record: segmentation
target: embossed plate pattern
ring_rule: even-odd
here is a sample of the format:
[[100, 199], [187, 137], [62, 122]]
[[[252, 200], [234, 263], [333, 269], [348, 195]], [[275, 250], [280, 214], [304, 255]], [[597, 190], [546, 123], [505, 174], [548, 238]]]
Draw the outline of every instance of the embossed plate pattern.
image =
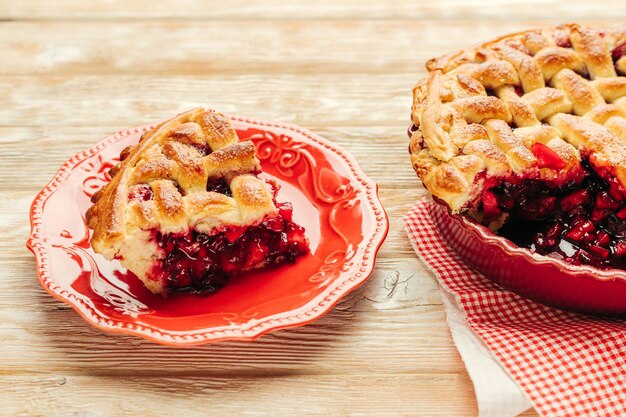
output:
[[123, 148], [138, 141], [141, 134], [153, 126], [144, 126], [119, 132], [68, 160], [51, 181], [35, 198], [30, 211], [32, 230], [27, 245], [35, 255], [40, 283], [50, 294], [72, 306], [88, 323], [107, 331], [137, 335], [166, 345], [195, 345], [229, 339], [251, 340], [269, 331], [309, 323], [325, 313], [346, 294], [364, 282], [373, 270], [377, 251], [387, 234], [388, 218], [378, 198], [376, 184], [366, 177], [352, 156], [334, 144], [299, 127], [232, 116], [230, 117], [241, 140], [253, 140], [265, 174], [281, 184], [278, 201], [291, 201], [294, 206], [294, 220], [305, 227], [311, 243], [311, 254], [299, 258], [296, 263], [268, 271], [250, 273], [234, 278], [218, 294], [179, 294], [165, 299], [146, 290], [136, 277], [126, 272], [117, 261], [109, 261], [92, 251], [88, 242], [89, 233], [83, 214], [90, 204], [90, 196], [107, 182], [109, 170]]

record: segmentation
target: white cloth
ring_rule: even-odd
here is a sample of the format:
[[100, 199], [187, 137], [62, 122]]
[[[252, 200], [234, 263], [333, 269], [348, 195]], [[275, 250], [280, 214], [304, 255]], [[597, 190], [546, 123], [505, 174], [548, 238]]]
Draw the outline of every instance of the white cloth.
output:
[[504, 370], [485, 345], [468, 326], [465, 321], [463, 313], [458, 302], [453, 295], [444, 288], [440, 286], [443, 301], [445, 308], [448, 324], [455, 344], [463, 360], [469, 375], [473, 383], [479, 411], [479, 417], [514, 417], [532, 407], [531, 403], [523, 392]]

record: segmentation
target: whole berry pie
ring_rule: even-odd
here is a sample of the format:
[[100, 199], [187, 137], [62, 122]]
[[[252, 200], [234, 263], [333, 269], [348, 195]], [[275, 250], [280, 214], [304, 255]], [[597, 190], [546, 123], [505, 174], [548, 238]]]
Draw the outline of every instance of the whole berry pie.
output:
[[432, 195], [454, 213], [467, 215], [519, 246], [578, 265], [585, 264], [603, 268], [626, 268], [626, 29], [592, 29], [573, 24], [542, 30], [532, 30], [503, 37], [466, 50], [427, 61], [428, 77], [418, 82], [413, 91], [412, 125], [409, 129], [411, 161], [419, 177]]
[[174, 291], [215, 291], [225, 284], [229, 276], [250, 270], [294, 262], [298, 256], [308, 253], [308, 241], [303, 228], [292, 221], [292, 207], [290, 203], [276, 203], [278, 187], [274, 182], [260, 178], [261, 169], [254, 144], [249, 141], [240, 141], [229, 120], [218, 112], [199, 108], [180, 114], [145, 133], [138, 144], [124, 149], [120, 156], [122, 162], [110, 171], [111, 181], [92, 197], [94, 204], [86, 213], [88, 225], [92, 230], [91, 243], [94, 250], [108, 259], [118, 259], [124, 267], [131, 271], [154, 293], [167, 294]]

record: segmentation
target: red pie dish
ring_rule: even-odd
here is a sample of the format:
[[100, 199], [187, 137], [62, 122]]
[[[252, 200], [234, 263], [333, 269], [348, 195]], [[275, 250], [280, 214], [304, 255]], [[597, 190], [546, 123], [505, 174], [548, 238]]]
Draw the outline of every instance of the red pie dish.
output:
[[34, 200], [30, 212], [32, 230], [27, 245], [36, 257], [38, 275], [43, 288], [56, 298], [70, 305], [90, 324], [105, 331], [136, 335], [162, 344], [175, 346], [196, 345], [224, 340], [252, 340], [270, 331], [307, 324], [329, 311], [341, 298], [364, 282], [373, 270], [377, 251], [386, 237], [388, 226], [387, 216], [377, 196], [377, 185], [365, 175], [354, 159], [338, 146], [299, 127], [230, 115], [230, 120], [240, 140], [253, 142], [263, 172], [260, 177], [281, 186], [275, 201], [290, 201], [293, 206], [293, 221], [306, 229], [310, 252], [299, 257], [296, 262], [267, 270], [251, 271], [230, 278], [227, 284], [216, 293], [178, 293], [165, 297], [148, 290], [137, 277], [122, 267], [118, 261], [110, 261], [93, 251], [89, 243], [90, 232], [85, 217], [92, 196], [110, 181], [108, 170], [117, 164], [121, 150], [138, 143], [141, 135], [155, 126], [144, 126], [119, 132], [75, 156], [64, 164], [56, 175]]
[[433, 221], [443, 237], [466, 262], [491, 280], [525, 297], [544, 304], [567, 310], [584, 313], [625, 317], [626, 313], [626, 271], [618, 269], [600, 269], [585, 265], [573, 265], [563, 260], [538, 254], [530, 250], [516, 245], [509, 240], [497, 235], [472, 219], [465, 216], [452, 214], [446, 205], [440, 202], [434, 202], [430, 208]]
[[438, 225], [445, 237], [467, 262], [493, 280], [529, 298], [561, 308], [600, 314], [625, 314], [626, 309], [626, 32], [621, 29], [597, 29], [571, 24], [508, 35], [465, 50], [427, 61], [428, 77], [418, 82], [413, 91], [412, 125], [409, 129], [411, 162], [419, 178], [439, 204], [434, 206]]

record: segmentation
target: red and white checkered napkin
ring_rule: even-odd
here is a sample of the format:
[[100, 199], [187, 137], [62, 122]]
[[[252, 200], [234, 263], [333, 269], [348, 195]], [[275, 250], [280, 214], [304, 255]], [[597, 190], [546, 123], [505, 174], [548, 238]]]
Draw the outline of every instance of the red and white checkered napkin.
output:
[[[541, 416], [626, 416], [626, 322], [619, 320], [601, 319], [565, 312], [535, 303], [503, 289], [467, 266], [439, 235], [431, 217], [429, 206], [435, 203], [430, 200], [422, 200], [411, 209], [404, 219], [409, 237], [418, 255], [436, 275], [443, 291], [452, 294], [467, 324], [484, 343], [493, 356], [527, 396]], [[480, 396], [477, 391], [480, 410]]]

